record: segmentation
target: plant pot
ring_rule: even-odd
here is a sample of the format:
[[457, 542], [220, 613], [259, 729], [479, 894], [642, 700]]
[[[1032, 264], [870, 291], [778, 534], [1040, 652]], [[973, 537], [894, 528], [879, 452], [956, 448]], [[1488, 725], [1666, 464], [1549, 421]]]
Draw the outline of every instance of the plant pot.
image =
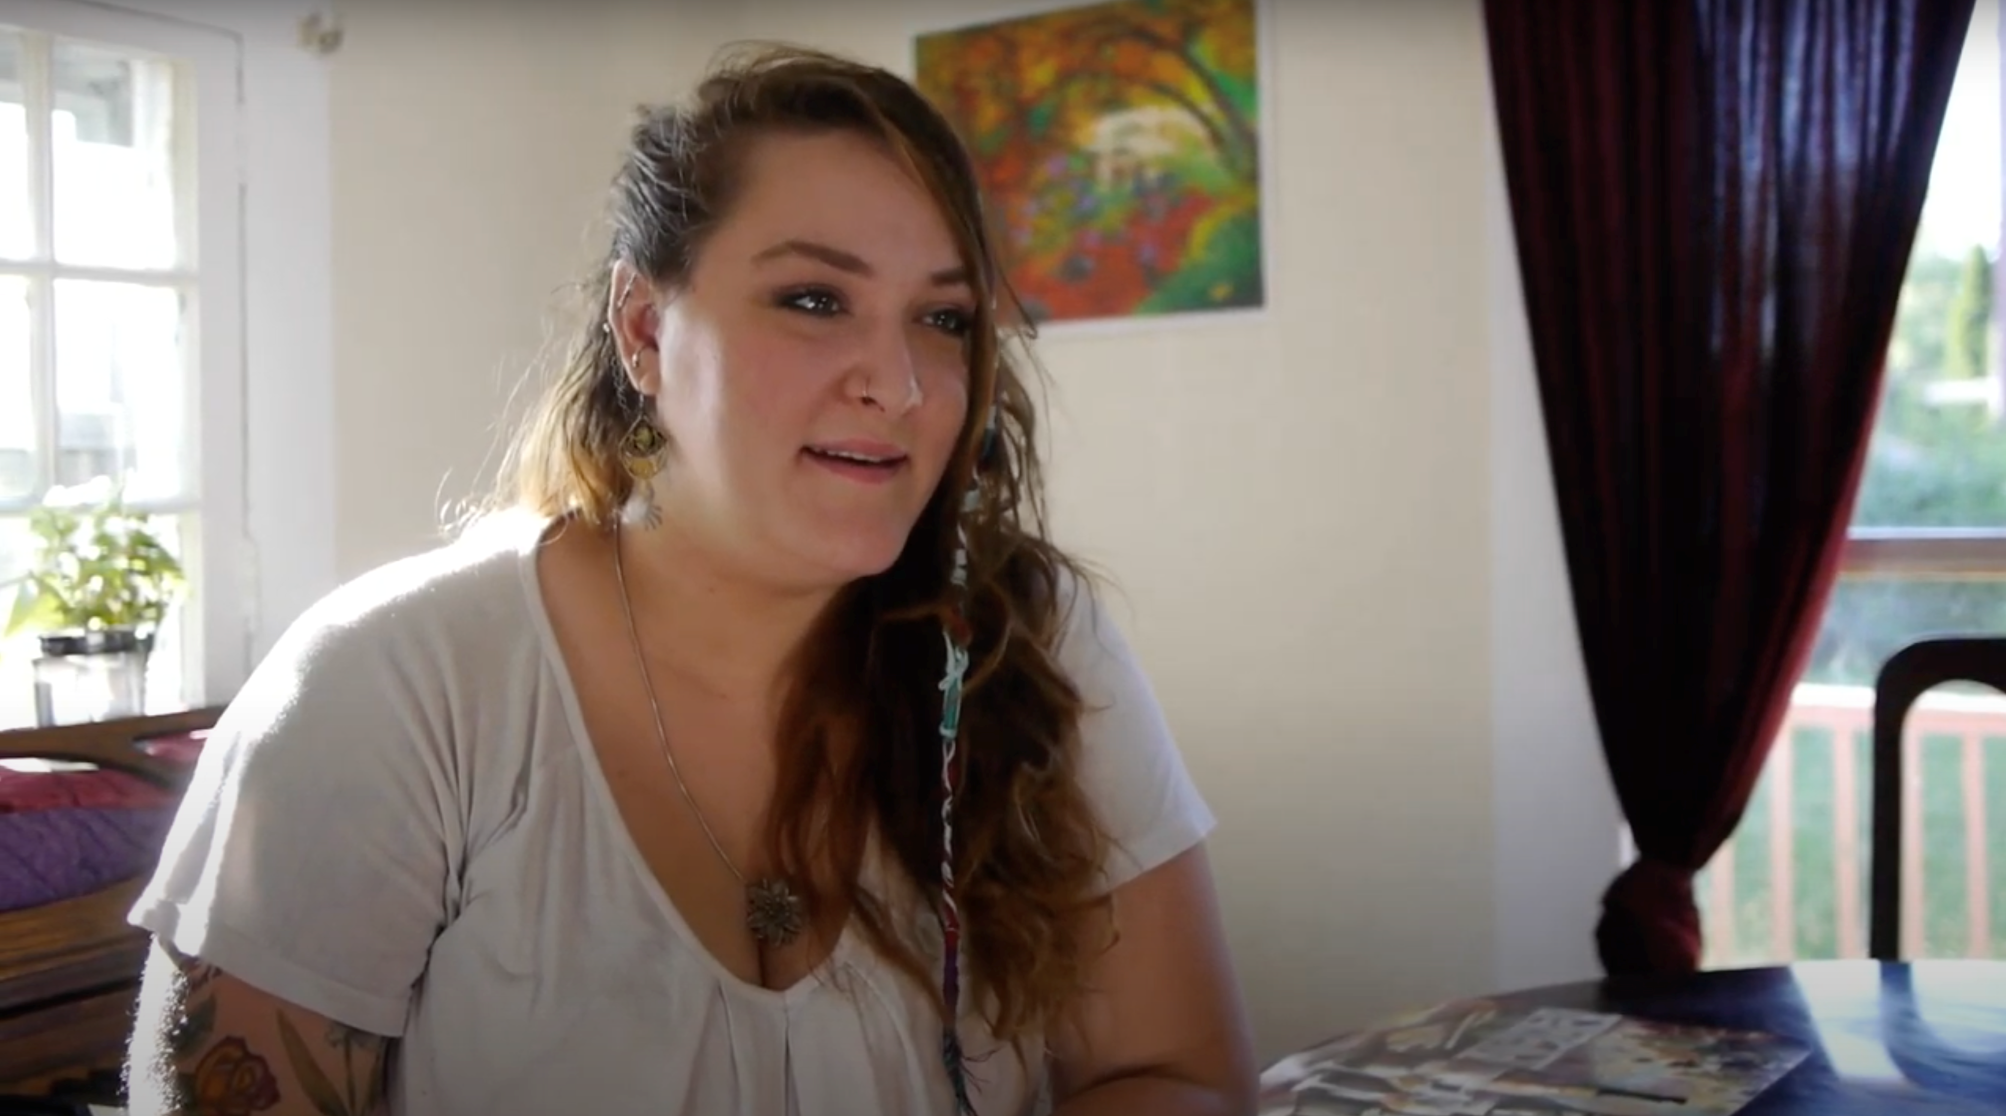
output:
[[141, 715], [144, 711], [146, 670], [153, 645], [153, 634], [120, 628], [79, 632], [50, 633], [39, 637], [40, 655], [33, 666], [37, 725], [47, 726], [108, 720]]

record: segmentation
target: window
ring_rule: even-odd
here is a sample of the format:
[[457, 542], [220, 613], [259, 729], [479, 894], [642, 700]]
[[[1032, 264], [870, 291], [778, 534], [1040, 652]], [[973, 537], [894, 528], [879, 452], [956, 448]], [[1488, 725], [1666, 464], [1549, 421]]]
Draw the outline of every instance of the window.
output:
[[[51, 489], [106, 478], [121, 486], [129, 503], [155, 513], [155, 524], [189, 569], [191, 591], [162, 631], [149, 680], [149, 705], [168, 709], [204, 700], [218, 678], [241, 678], [246, 617], [237, 591], [244, 527], [241, 224], [236, 48], [230, 37], [166, 19], [63, 0], [11, 3], [0, 31], [0, 581], [18, 574], [34, 554], [25, 516]], [[31, 722], [31, 637], [0, 649], [0, 728]]]
[[[1870, 839], [1872, 686], [1883, 662], [1909, 642], [1933, 634], [2006, 633], [2006, 358], [2001, 342], [2002, 127], [1999, 9], [1980, 4], [1973, 18], [1938, 148], [1923, 219], [1905, 280], [1886, 368], [1886, 381], [1841, 574], [1788, 718], [1736, 836], [1708, 868], [1698, 889], [1707, 914], [1708, 964], [1729, 965], [1865, 954]], [[1908, 767], [1918, 839], [1906, 844], [1907, 877], [1921, 888], [1904, 944], [1915, 956], [2006, 956], [2006, 695], [1946, 689], [1921, 702], [1909, 720]]]

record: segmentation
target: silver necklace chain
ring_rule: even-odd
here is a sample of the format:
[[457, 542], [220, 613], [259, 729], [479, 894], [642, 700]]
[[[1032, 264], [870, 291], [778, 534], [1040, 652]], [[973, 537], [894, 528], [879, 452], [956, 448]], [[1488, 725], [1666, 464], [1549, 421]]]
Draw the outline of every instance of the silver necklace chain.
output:
[[671, 747], [657, 692], [647, 664], [624, 571], [622, 533], [616, 522], [612, 543], [614, 568], [619, 589], [623, 613], [642, 686], [649, 703], [659, 747], [680, 794], [718, 859], [746, 892], [745, 923], [757, 941], [782, 947], [791, 943], [804, 928], [804, 903], [784, 878], [776, 877], [749, 882], [726, 852], [684, 780]]

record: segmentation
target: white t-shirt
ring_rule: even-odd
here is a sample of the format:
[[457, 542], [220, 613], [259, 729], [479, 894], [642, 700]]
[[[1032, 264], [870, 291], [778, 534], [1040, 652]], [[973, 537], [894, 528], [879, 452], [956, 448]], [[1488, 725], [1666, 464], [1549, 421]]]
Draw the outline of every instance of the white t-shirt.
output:
[[[389, 565], [339, 589], [304, 615], [259, 666], [212, 733], [132, 923], [258, 987], [353, 1027], [401, 1038], [390, 1088], [398, 1116], [553, 1116], [560, 1113], [791, 1116], [949, 1116], [952, 1108], [930, 996], [846, 933], [823, 969], [781, 992], [736, 979], [700, 944], [645, 864], [622, 822], [588, 737], [539, 589], [535, 551], [547, 523], [521, 514], [499, 518], [445, 547]], [[1105, 870], [1111, 888], [1195, 845], [1213, 825], [1124, 640], [1088, 594], [1071, 610], [1058, 658], [1086, 698], [1081, 777], [1117, 850]], [[1023, 1116], [1044, 1090], [1043, 1053], [1030, 1050], [1026, 1070], [970, 1014], [961, 1030], [980, 1116]]]

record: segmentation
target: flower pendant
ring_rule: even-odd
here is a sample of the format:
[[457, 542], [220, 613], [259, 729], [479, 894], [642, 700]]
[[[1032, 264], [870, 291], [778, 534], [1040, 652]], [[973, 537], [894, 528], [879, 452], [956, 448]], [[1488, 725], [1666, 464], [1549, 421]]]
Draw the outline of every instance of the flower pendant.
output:
[[784, 947], [792, 943], [804, 929], [806, 920], [803, 900], [784, 879], [774, 877], [753, 882], [747, 889], [746, 925], [756, 941], [767, 946]]

